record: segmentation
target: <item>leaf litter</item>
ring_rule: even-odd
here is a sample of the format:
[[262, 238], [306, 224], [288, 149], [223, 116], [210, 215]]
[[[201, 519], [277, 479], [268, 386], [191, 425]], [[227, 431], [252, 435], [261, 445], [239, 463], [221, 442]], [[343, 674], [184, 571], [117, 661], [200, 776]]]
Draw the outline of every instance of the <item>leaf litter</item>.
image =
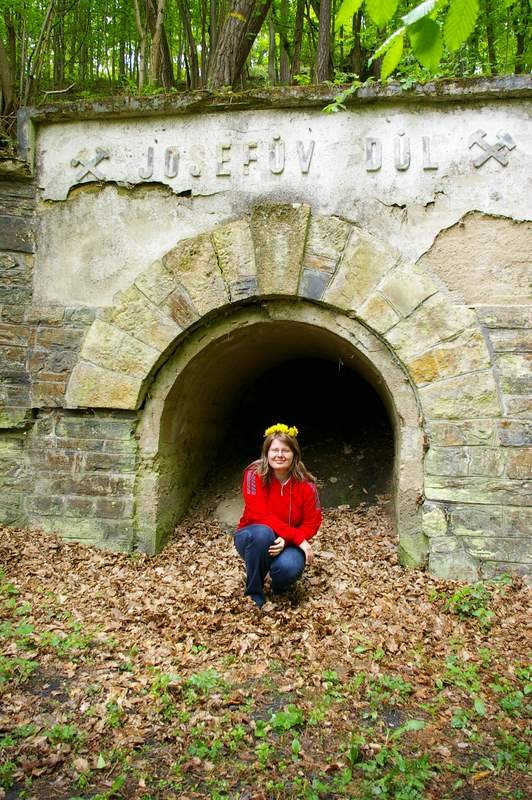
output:
[[[315, 562], [288, 596], [271, 599], [261, 612], [243, 595], [244, 570], [228, 532], [206, 511], [196, 510], [179, 525], [173, 538], [158, 556], [119, 554], [93, 549], [33, 530], [0, 529], [2, 623], [1, 627], [0, 798], [158, 798], [269, 799], [282, 798], [395, 798], [401, 800], [524, 798], [529, 797], [530, 670], [527, 664], [529, 591], [518, 576], [504, 578], [471, 598], [462, 584], [401, 567], [385, 496], [377, 505], [328, 509], [317, 540]], [[474, 598], [489, 614], [475, 616]]]

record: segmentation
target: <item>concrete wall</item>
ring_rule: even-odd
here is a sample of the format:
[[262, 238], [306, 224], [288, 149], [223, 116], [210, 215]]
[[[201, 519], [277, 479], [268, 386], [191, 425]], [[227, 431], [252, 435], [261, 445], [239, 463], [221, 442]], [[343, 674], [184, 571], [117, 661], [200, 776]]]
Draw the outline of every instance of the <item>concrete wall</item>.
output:
[[[0, 520], [12, 524], [33, 524], [110, 547], [153, 551], [165, 538], [205, 465], [197, 464], [185, 487], [180, 476], [179, 450], [191, 436], [202, 449], [214, 446], [224, 414], [199, 413], [203, 363], [209, 340], [220, 363], [250, 363], [236, 331], [247, 327], [247, 342], [280, 351], [279, 325], [290, 326], [293, 349], [344, 352], [379, 386], [395, 426], [398, 524], [404, 563], [428, 563], [437, 574], [472, 579], [505, 568], [530, 572], [530, 317], [530, 79], [526, 77], [402, 91], [389, 87], [354, 99], [347, 112], [330, 118], [320, 111], [328, 98], [312, 89], [239, 96], [229, 105], [205, 95], [98, 107], [30, 110], [21, 129], [24, 161], [4, 163], [0, 192], [2, 397], [0, 453]], [[225, 391], [235, 391], [236, 372]], [[199, 435], [201, 415], [206, 433]]]

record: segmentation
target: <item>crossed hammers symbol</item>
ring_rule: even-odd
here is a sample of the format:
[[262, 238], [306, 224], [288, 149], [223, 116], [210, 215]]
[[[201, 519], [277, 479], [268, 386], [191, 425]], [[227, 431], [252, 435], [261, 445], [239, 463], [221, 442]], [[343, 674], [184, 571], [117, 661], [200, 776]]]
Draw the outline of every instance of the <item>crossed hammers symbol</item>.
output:
[[497, 133], [497, 141], [494, 145], [490, 145], [485, 139], [487, 133], [481, 129], [479, 129], [469, 137], [469, 148], [473, 147], [476, 143], [484, 152], [473, 161], [474, 167], [479, 167], [492, 157], [496, 159], [502, 166], [507, 166], [509, 162], [508, 159], [508, 152], [514, 149], [516, 145], [509, 133]]
[[96, 150], [96, 154], [92, 161], [79, 158], [71, 159], [71, 166], [74, 167], [82, 166], [83, 170], [79, 172], [75, 179], [79, 182], [85, 177], [90, 174], [94, 176], [97, 180], [105, 180], [105, 176], [97, 169], [97, 165], [104, 159], [109, 158], [109, 152], [99, 147]]

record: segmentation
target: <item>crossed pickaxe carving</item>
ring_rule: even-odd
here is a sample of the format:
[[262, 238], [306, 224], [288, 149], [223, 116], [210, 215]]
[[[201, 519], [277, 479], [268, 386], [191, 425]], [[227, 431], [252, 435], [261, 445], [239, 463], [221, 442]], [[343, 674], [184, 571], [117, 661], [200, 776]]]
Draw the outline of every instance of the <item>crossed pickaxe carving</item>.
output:
[[485, 131], [479, 129], [469, 137], [469, 148], [473, 147], [476, 143], [484, 152], [473, 160], [473, 165], [477, 168], [481, 166], [488, 160], [493, 157], [503, 166], [507, 166], [509, 162], [507, 154], [517, 146], [509, 133], [497, 133], [497, 141], [494, 145], [490, 145], [485, 139], [487, 135]]
[[105, 180], [105, 176], [97, 169], [97, 165], [104, 159], [108, 159], [110, 157], [108, 151], [103, 149], [104, 148], [97, 147], [95, 156], [92, 160], [84, 159], [79, 157], [71, 160], [71, 166], [74, 167], [82, 166], [83, 168], [76, 177], [76, 181], [79, 182], [88, 175], [91, 175], [98, 180]]

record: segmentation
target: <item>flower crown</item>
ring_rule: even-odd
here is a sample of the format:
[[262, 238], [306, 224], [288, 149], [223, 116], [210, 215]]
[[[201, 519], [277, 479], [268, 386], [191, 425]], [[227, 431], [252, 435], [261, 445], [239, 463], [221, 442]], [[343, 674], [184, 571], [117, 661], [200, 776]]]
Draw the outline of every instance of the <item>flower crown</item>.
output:
[[283, 433], [289, 435], [287, 436], [296, 437], [299, 431], [296, 426], [288, 426], [282, 423], [277, 423], [265, 429], [264, 436], [268, 436], [277, 433]]

